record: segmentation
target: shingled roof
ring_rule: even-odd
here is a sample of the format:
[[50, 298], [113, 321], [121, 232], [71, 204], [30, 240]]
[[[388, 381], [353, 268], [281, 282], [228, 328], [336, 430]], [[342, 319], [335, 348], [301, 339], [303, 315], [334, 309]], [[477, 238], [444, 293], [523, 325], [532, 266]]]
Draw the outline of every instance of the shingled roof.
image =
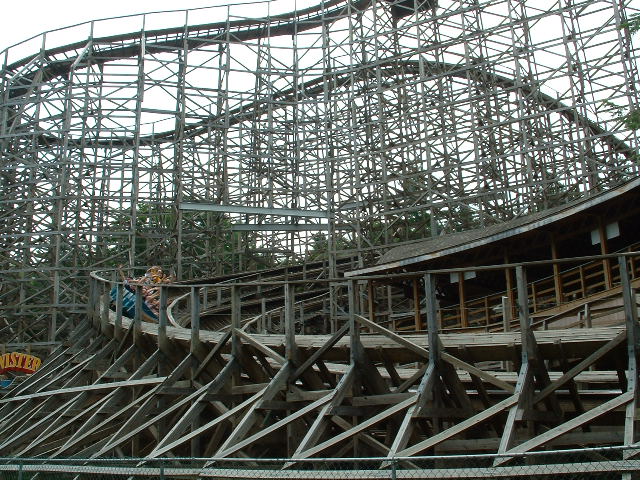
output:
[[613, 200], [626, 193], [640, 187], [640, 177], [624, 184], [612, 190], [597, 194], [584, 197], [575, 201], [532, 214], [516, 218], [509, 221], [477, 229], [434, 237], [418, 242], [399, 246], [388, 251], [381, 257], [375, 266], [347, 272], [345, 276], [350, 277], [364, 275], [373, 275], [387, 271], [435, 259], [501, 240], [558, 222], [571, 216], [582, 213], [586, 210]]

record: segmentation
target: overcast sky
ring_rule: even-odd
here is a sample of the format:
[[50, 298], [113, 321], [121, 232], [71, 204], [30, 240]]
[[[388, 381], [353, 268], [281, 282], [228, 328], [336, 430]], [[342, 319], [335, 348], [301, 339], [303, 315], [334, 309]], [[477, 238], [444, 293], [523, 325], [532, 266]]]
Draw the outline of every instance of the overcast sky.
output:
[[[28, 1], [0, 0], [2, 4], [2, 14], [0, 14], [0, 51], [11, 45], [48, 30], [54, 29], [94, 19], [162, 10], [171, 10], [183, 8], [190, 8], [237, 3], [244, 3], [239, 0], [107, 0], [98, 1], [78, 0], [32, 0]], [[176, 24], [181, 24], [179, 19]]]

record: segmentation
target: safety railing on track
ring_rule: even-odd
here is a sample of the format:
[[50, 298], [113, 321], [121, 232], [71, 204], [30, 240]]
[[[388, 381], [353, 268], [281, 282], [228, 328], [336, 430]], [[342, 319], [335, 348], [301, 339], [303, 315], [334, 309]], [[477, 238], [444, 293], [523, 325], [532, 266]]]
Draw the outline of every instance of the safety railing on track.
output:
[[[347, 316], [327, 308], [323, 292], [314, 290], [304, 291], [311, 285], [335, 288], [333, 301], [345, 298], [347, 282], [354, 281], [359, 291], [356, 308], [379, 324], [395, 329], [386, 316], [378, 314], [368, 302], [366, 287], [368, 281], [390, 281], [390, 277], [361, 277], [351, 280], [340, 278], [332, 279], [320, 274], [307, 279], [304, 275], [280, 275], [270, 278], [244, 277], [220, 283], [208, 283], [189, 285], [159, 285], [161, 301], [159, 315], [163, 324], [177, 327], [192, 326], [197, 321], [196, 329], [226, 331], [232, 322], [233, 308], [232, 288], [236, 287], [237, 302], [242, 304], [242, 315], [237, 328], [250, 325], [259, 333], [283, 333], [275, 317], [282, 319], [285, 314], [285, 302], [284, 285], [293, 285], [292, 293], [296, 299], [292, 304], [292, 313], [298, 333], [315, 333], [311, 331], [305, 332], [305, 316], [311, 312], [324, 318], [320, 320], [326, 333], [338, 331], [341, 317], [345, 321]], [[122, 327], [124, 284], [103, 278], [95, 272], [92, 276], [92, 290], [89, 306], [89, 314], [104, 323], [110, 316], [105, 314], [110, 309], [116, 311], [114, 324], [118, 328]], [[618, 254], [534, 262], [519, 264], [525, 268], [558, 265], [579, 262], [582, 269], [586, 265], [610, 265], [610, 270], [615, 273], [611, 288], [603, 290], [621, 298], [619, 270], [617, 263], [625, 257], [629, 268], [631, 286], [635, 286], [638, 252], [627, 252]], [[507, 331], [518, 326], [516, 292], [514, 288], [512, 301], [501, 312], [492, 305], [490, 315], [479, 320], [480, 327], [492, 331]], [[536, 291], [535, 283], [527, 283], [529, 317], [533, 319], [533, 326], [540, 324], [544, 329], [554, 317], [535, 318], [537, 311], [531, 293]], [[438, 308], [440, 330], [453, 332], [457, 329], [466, 329], [469, 325], [463, 325], [459, 319], [454, 323], [446, 315], [446, 310]], [[516, 264], [473, 267], [474, 271], [509, 271], [515, 268]], [[208, 297], [212, 291], [218, 292], [217, 311], [207, 313]], [[136, 303], [142, 306], [144, 302], [141, 285], [130, 285], [135, 291]], [[420, 278], [420, 271], [395, 275], [396, 280]], [[431, 270], [432, 276], [450, 273], [464, 273], [465, 269]], [[220, 321], [207, 324], [206, 315], [219, 315]], [[425, 324], [426, 312], [420, 310], [420, 323]], [[501, 299], [503, 294], [495, 294], [495, 299]], [[565, 271], [570, 275], [574, 269]], [[176, 312], [179, 303], [179, 318]], [[486, 306], [481, 311], [486, 312]]]

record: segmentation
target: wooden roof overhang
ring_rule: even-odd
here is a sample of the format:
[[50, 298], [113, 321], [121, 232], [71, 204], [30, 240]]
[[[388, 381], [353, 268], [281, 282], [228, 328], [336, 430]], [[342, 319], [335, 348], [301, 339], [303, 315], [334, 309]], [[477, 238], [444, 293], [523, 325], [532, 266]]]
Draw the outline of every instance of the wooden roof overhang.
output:
[[[460, 268], [468, 266], [488, 265], [505, 263], [505, 253], [509, 254], [509, 261], [525, 261], [551, 258], [550, 244], [552, 234], [559, 241], [565, 242], [592, 230], [600, 219], [611, 222], [640, 216], [640, 177], [607, 191], [564, 205], [488, 227], [437, 237], [391, 249], [382, 257], [377, 265], [346, 272], [345, 277], [351, 278], [444, 268]], [[537, 247], [544, 249], [544, 258], [517, 258]], [[627, 229], [627, 234], [635, 235], [635, 239], [628, 239], [629, 244], [637, 242], [640, 238], [640, 227]]]

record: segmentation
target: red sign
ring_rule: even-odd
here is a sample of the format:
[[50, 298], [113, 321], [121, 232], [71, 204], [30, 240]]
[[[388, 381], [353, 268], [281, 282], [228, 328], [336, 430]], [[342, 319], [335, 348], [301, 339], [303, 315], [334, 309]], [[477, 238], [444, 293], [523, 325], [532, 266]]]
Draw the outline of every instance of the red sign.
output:
[[40, 358], [27, 354], [15, 352], [10, 353], [6, 353], [0, 357], [0, 374], [10, 371], [21, 372], [31, 374], [35, 372], [40, 366], [42, 362]]

